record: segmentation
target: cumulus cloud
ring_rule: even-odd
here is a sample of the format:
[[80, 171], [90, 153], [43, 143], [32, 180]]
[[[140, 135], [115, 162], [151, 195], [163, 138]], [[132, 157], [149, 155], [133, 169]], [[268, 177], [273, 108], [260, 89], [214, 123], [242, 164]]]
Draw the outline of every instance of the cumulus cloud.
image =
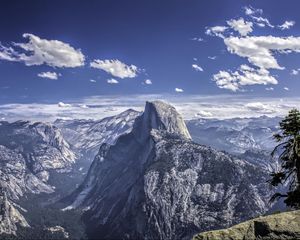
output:
[[153, 82], [149, 79], [147, 79], [143, 82], [147, 85], [151, 85], [152, 83]]
[[71, 104], [67, 104], [63, 102], [59, 102], [58, 105], [58, 107], [65, 108], [72, 107], [72, 105]]
[[239, 20], [232, 19], [228, 21], [227, 22], [228, 25], [236, 31], [242, 36], [246, 36], [251, 32], [253, 31], [252, 26], [253, 28], [253, 23], [251, 22], [246, 21], [242, 18], [237, 19]]
[[249, 62], [258, 67], [266, 69], [272, 68], [275, 69], [285, 69], [279, 65], [273, 54], [274, 50], [275, 51], [279, 52], [288, 50], [294, 52], [300, 52], [300, 37], [285, 37], [263, 36], [249, 36], [247, 37], [233, 37], [225, 38], [224, 42], [227, 47], [228, 51], [241, 57], [247, 58]]
[[118, 80], [111, 78], [112, 79], [108, 79], [107, 82], [107, 83], [112, 84], [117, 84], [120, 82]]
[[192, 68], [196, 70], [197, 71], [203, 71], [203, 68], [200, 66], [196, 64], [192, 64]]
[[175, 91], [178, 92], [183, 92], [184, 90], [180, 88], [175, 88]]
[[283, 24], [278, 26], [281, 30], [284, 30], [289, 29], [293, 26], [295, 25], [295, 21], [285, 21]]
[[205, 32], [207, 35], [220, 37], [223, 38], [225, 37], [223, 33], [229, 28], [225, 26], [213, 26], [215, 27], [211, 27], [207, 28], [206, 32]]
[[[237, 71], [225, 71], [223, 70], [213, 76], [213, 79], [219, 88], [228, 89], [232, 91], [244, 90], [242, 86], [258, 84], [268, 85], [269, 84], [277, 84], [278, 82], [275, 77], [271, 76], [269, 70], [272, 69], [277, 69], [282, 70], [286, 68], [280, 65], [276, 59], [277, 54], [289, 54], [295, 52], [300, 54], [300, 37], [288, 36], [290, 37], [276, 37], [271, 35], [263, 36], [248, 36], [253, 30], [253, 25], [255, 24], [261, 27], [270, 26], [268, 27], [275, 28], [268, 19], [262, 16], [263, 12], [261, 9], [256, 9], [250, 6], [244, 8], [246, 16], [251, 19], [251, 21], [247, 21], [242, 18], [229, 20], [227, 23], [229, 27], [223, 26], [219, 26], [208, 28], [206, 30], [206, 34], [223, 38], [224, 43], [227, 48], [228, 52], [247, 59], [249, 63], [254, 66], [250, 67], [243, 64]], [[284, 29], [288, 29], [296, 23], [293, 21], [286, 21], [285, 23], [277, 27]], [[291, 72], [292, 75], [296, 75], [299, 73], [296, 69]], [[234, 33], [238, 32], [240, 36]]]
[[238, 70], [234, 72], [228, 71], [219, 71], [219, 73], [213, 75], [213, 79], [211, 80], [215, 81], [218, 87], [224, 89], [230, 90], [235, 92], [242, 89], [241, 88], [242, 86], [253, 85], [259, 85], [278, 84], [278, 82], [274, 77], [270, 75], [268, 70], [264, 69], [258, 69], [252, 68], [247, 65], [241, 65], [239, 69]]
[[[76, 49], [68, 44], [61, 41], [55, 40], [51, 40], [43, 39], [35, 35], [27, 33], [23, 33], [23, 37], [29, 40], [27, 43], [13, 43], [11, 47], [3, 46], [0, 42], [0, 59], [9, 61], [22, 62], [27, 66], [40, 65], [45, 64], [52, 67], [78, 67], [84, 65], [85, 58], [80, 49]], [[21, 52], [17, 51], [20, 50]]]
[[100, 69], [112, 75], [112, 76], [122, 78], [120, 79], [127, 78], [133, 78], [137, 76], [139, 69], [134, 65], [127, 65], [124, 63], [116, 59], [114, 60], [103, 60], [95, 59], [97, 60], [93, 60], [90, 64], [91, 67], [94, 68]]
[[61, 75], [59, 72], [58, 74], [55, 72], [51, 72], [47, 71], [49, 72], [42, 72], [38, 74], [37, 73], [38, 77], [51, 79], [53, 80], [57, 80], [60, 75], [61, 77]]

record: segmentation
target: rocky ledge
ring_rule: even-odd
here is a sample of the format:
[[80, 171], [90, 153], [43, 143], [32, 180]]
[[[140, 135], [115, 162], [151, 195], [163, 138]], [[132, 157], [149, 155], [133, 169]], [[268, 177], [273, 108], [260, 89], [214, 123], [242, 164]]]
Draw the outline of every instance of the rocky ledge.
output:
[[236, 239], [251, 240], [258, 239], [262, 240], [277, 239], [300, 239], [300, 210], [294, 211], [281, 213], [260, 217], [241, 223], [230, 228], [219, 230], [204, 232], [194, 236], [193, 240], [213, 240], [218, 239], [227, 240]]

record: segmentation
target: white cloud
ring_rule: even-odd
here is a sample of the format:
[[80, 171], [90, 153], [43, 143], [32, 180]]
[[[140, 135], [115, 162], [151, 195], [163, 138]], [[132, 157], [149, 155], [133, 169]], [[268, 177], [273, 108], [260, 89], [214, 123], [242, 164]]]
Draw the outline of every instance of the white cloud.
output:
[[215, 56], [208, 56], [209, 59], [214, 60], [218, 57]]
[[251, 16], [254, 21], [259, 27], [263, 27], [267, 26], [271, 28], [274, 28], [274, 24], [273, 26], [268, 19], [260, 16], [261, 17]]
[[267, 91], [273, 91], [275, 89], [273, 87], [269, 87], [264, 89]]
[[120, 82], [118, 80], [111, 78], [112, 79], [108, 79], [107, 82], [107, 83], [112, 84], [117, 84]]
[[299, 73], [299, 69], [295, 70], [297, 69], [292, 69], [291, 74], [292, 75], [298, 75]]
[[207, 28], [206, 32], [205, 32], [207, 35], [220, 37], [223, 38], [224, 38], [224, 37], [223, 33], [229, 28], [225, 26], [213, 26], [215, 27], [211, 27]]
[[[35, 35], [27, 33], [24, 33], [22, 36], [30, 41], [26, 43], [13, 43], [13, 47], [6, 47], [0, 44], [0, 59], [5, 60], [19, 62], [24, 62], [28, 66], [45, 64], [52, 67], [78, 67], [84, 65], [85, 58], [80, 49], [76, 49], [68, 44], [61, 41], [55, 40], [49, 40], [43, 39]], [[17, 51], [18, 47], [22, 52]]]
[[72, 107], [72, 105], [71, 104], [67, 104], [63, 102], [59, 102], [58, 105], [58, 107], [65, 108]]
[[296, 52], [300, 52], [300, 37], [287, 37], [261, 36], [251, 36], [246, 37], [233, 37], [225, 38], [224, 42], [227, 47], [228, 51], [241, 57], [247, 58], [249, 62], [258, 67], [266, 69], [272, 68], [275, 69], [284, 69], [284, 67], [279, 66], [274, 56], [272, 51], [276, 51], [279, 52], [288, 50]]
[[245, 107], [251, 110], [252, 111], [258, 112], [261, 113], [268, 114], [276, 112], [275, 107], [271, 105], [262, 103], [260, 102], [250, 102], [245, 105]]
[[89, 107], [85, 104], [79, 104], [79, 107], [84, 109], [88, 109]]
[[293, 26], [295, 25], [295, 21], [285, 21], [283, 24], [278, 26], [281, 30], [284, 30], [289, 29]]
[[96, 83], [96, 80], [92, 79], [90, 79], [90, 82], [95, 83]]
[[208, 117], [212, 117], [213, 115], [211, 112], [203, 110], [201, 110], [195, 114], [195, 117], [200, 117], [200, 118], [204, 117], [204, 118]]
[[251, 22], [246, 21], [242, 18], [237, 19], [239, 20], [232, 19], [228, 21], [227, 22], [228, 25], [236, 31], [242, 36], [246, 36], [251, 32], [253, 31], [252, 26], [253, 28], [253, 23]]
[[175, 88], [175, 91], [178, 92], [183, 92], [184, 90], [180, 88]]
[[151, 85], [152, 83], [153, 82], [149, 79], [147, 79], [143, 82], [147, 85]]
[[255, 69], [250, 67], [246, 65], [241, 65], [238, 71], [233, 72], [229, 71], [220, 71], [217, 74], [213, 75], [213, 79], [212, 80], [216, 82], [217, 86], [220, 88], [230, 90], [235, 92], [242, 89], [241, 88], [242, 86], [253, 85], [259, 85], [278, 84], [278, 82], [274, 77], [269, 75], [269, 71], [265, 69]]
[[195, 38], [191, 38], [191, 40], [200, 42], [204, 41], [204, 39], [200, 37], [193, 37]]
[[287, 91], [289, 91], [289, 88], [287, 87], [282, 88]]
[[274, 27], [267, 18], [262, 17], [263, 11], [262, 9], [256, 9], [250, 6], [246, 6], [248, 7], [244, 7], [245, 13], [247, 15], [253, 19], [255, 24], [259, 26], [259, 27], [263, 27], [268, 26], [272, 28], [274, 28]]
[[213, 75], [213, 79], [216, 83], [219, 88], [226, 89], [230, 90], [235, 92], [235, 91], [239, 90], [239, 86], [237, 77], [232, 74], [231, 72], [224, 71], [220, 70], [219, 73]]
[[203, 71], [203, 68], [200, 66], [196, 64], [192, 64], [192, 68], [196, 70], [197, 71]]
[[38, 74], [37, 73], [38, 77], [51, 79], [53, 80], [57, 80], [59, 76], [61, 76], [60, 72], [58, 75], [56, 72], [42, 72]]
[[124, 78], [132, 78], [136, 77], [139, 70], [138, 70], [137, 66], [133, 65], [127, 65], [124, 63], [116, 59], [114, 60], [103, 60], [95, 59], [97, 60], [93, 60], [90, 64], [91, 67], [103, 70], [108, 73], [115, 77]]
[[244, 6], [245, 14], [250, 16], [253, 15], [258, 14], [262, 14], [263, 12], [263, 10], [261, 9], [256, 9], [250, 6], [246, 6], [245, 8]]

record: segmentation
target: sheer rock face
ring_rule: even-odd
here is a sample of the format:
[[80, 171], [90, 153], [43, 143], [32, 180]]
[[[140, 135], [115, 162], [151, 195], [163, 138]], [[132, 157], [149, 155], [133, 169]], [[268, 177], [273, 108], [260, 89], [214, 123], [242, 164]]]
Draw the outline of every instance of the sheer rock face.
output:
[[[17, 225], [24, 227], [29, 227], [29, 225], [26, 220], [20, 212], [24, 210], [21, 208], [19, 206], [8, 199], [6, 193], [5, 189], [1, 186], [0, 187], [0, 234], [6, 233], [7, 234], [15, 234], [17, 230]], [[19, 212], [18, 207], [20, 210]]]
[[227, 226], [263, 213], [268, 209], [267, 203], [270, 195], [266, 183], [267, 174], [260, 168], [231, 156], [208, 147], [191, 142], [189, 134], [181, 117], [172, 106], [162, 102], [150, 102], [146, 104], [144, 113], [136, 119], [131, 132], [119, 137], [115, 144], [111, 146], [103, 144], [93, 162], [85, 181], [71, 196], [71, 204], [64, 209], [80, 208], [85, 210], [84, 217], [88, 227], [88, 233], [90, 238], [135, 239], [175, 239], [190, 238], [196, 233], [202, 230]]
[[224, 240], [239, 239], [250, 240], [259, 239], [263, 240], [276, 239], [300, 239], [300, 210], [296, 211], [286, 212], [253, 219], [249, 221], [244, 222], [227, 229], [205, 232], [194, 236], [193, 240], [213, 240], [217, 239]]
[[110, 144], [110, 145], [114, 144], [116, 140], [119, 136], [129, 132], [132, 130], [132, 126], [136, 117], [141, 113], [131, 109], [129, 109], [117, 115], [99, 120], [87, 120], [81, 119], [69, 120], [62, 120], [60, 119], [56, 120], [54, 124], [60, 128], [64, 137], [72, 146], [74, 150], [78, 153], [84, 156], [87, 160], [91, 159], [92, 160], [98, 152], [100, 146], [104, 143]]
[[178, 135], [188, 140], [191, 139], [190, 135], [187, 129], [184, 121], [181, 115], [178, 113], [174, 107], [161, 101], [154, 101], [152, 102], [146, 102], [145, 110], [143, 114], [142, 123], [142, 132], [148, 133], [150, 129], [151, 130], [165, 131], [171, 134]]

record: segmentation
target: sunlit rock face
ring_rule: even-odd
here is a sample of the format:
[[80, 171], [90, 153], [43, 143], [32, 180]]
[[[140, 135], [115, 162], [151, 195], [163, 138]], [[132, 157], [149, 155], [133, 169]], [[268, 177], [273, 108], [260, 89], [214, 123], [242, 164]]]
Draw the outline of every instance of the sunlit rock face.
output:
[[91, 162], [99, 151], [99, 147], [104, 143], [110, 144], [114, 144], [118, 137], [131, 131], [135, 118], [140, 115], [140, 112], [130, 109], [114, 116], [105, 118], [100, 120], [87, 120], [83, 119], [65, 120], [59, 119], [54, 122], [54, 125], [58, 127], [62, 132], [64, 138], [71, 144], [73, 149], [79, 154], [87, 161]]
[[205, 146], [197, 144], [191, 141], [189, 133], [181, 116], [176, 112], [175, 108], [164, 102], [157, 101], [147, 103], [143, 114], [136, 119], [131, 132], [119, 137], [114, 145], [103, 144], [93, 162], [85, 181], [70, 197], [70, 203], [64, 210], [75, 208], [86, 210], [83, 217], [87, 224], [89, 237], [96, 239], [100, 237], [105, 239], [177, 239], [190, 238], [196, 233], [203, 230], [226, 226], [255, 216], [265, 212], [268, 208], [269, 191], [266, 182], [267, 174], [260, 167]]

